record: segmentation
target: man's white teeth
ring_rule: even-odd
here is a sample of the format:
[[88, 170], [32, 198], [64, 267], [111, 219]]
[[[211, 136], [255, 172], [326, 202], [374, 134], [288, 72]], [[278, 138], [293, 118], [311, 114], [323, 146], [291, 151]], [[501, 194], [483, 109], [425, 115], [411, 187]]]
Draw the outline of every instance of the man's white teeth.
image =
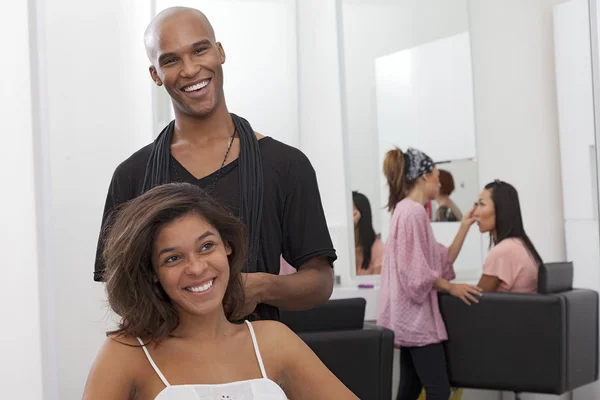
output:
[[209, 80], [205, 80], [195, 85], [184, 88], [184, 91], [189, 92], [199, 90], [207, 86], [209, 82]]
[[204, 292], [211, 288], [213, 284], [213, 280], [211, 280], [203, 285], [195, 287], [189, 287], [185, 289], [187, 290], [195, 293], [199, 293]]

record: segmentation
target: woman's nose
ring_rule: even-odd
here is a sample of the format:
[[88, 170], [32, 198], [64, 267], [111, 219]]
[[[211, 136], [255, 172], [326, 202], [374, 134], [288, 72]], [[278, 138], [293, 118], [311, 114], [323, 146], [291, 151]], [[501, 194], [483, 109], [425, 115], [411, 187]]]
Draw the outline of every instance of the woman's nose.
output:
[[207, 268], [207, 264], [205, 259], [201, 257], [196, 256], [191, 258], [189, 263], [187, 263], [186, 268], [186, 273], [190, 275], [196, 275], [200, 274]]

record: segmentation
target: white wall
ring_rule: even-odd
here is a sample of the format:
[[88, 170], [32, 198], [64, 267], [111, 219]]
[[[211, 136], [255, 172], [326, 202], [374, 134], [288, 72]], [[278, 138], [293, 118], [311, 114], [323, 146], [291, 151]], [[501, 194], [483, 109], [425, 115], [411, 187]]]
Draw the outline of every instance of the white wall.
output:
[[379, 177], [382, 169], [377, 156], [378, 149], [375, 92], [375, 58], [469, 30], [465, 0], [341, 0], [342, 5], [344, 89], [347, 124], [346, 136], [349, 157], [348, 172], [350, 180], [349, 190], [358, 190], [366, 195], [370, 200], [373, 211], [374, 225], [377, 232], [382, 232], [379, 210], [384, 208], [387, 198], [380, 195]]
[[[476, 133], [480, 185], [497, 178], [513, 183], [519, 192], [525, 228], [545, 261], [560, 261], [565, 259], [565, 246], [557, 114], [557, 100], [555, 86], [552, 17], [552, 5], [562, 2], [558, 0], [471, 0], [469, 6], [473, 71], [475, 94]], [[524, 399], [557, 398], [551, 396], [525, 395]]]
[[80, 399], [90, 366], [104, 338], [104, 331], [110, 327], [105, 304], [104, 285], [92, 281], [97, 238], [108, 184], [115, 167], [134, 151], [152, 140], [151, 87], [142, 39], [144, 29], [150, 18], [150, 4], [144, 0], [128, 1], [109, 0], [100, 2], [87, 0], [75, 7], [70, 0], [46, 0], [42, 19], [45, 46], [41, 57], [45, 63], [44, 81], [47, 91], [44, 106], [46, 110], [46, 144], [44, 158], [48, 160], [49, 176], [45, 186], [49, 212], [45, 217], [52, 229], [45, 239], [48, 251], [46, 268], [54, 277], [55, 288], [47, 294], [49, 303], [55, 305], [55, 327], [46, 332], [57, 357], [49, 360], [58, 376], [58, 393], [47, 393], [47, 399]]
[[[395, 145], [401, 148], [414, 147], [425, 152], [436, 161], [443, 161], [475, 158], [475, 136], [473, 106], [473, 91], [469, 33], [465, 32], [418, 46], [396, 52], [375, 59], [375, 77], [377, 96], [377, 128], [379, 148], [378, 164], [382, 166], [385, 153]], [[385, 183], [385, 177], [379, 173], [381, 183]]]
[[0, 148], [0, 178], [4, 186], [0, 211], [0, 250], [3, 255], [3, 288], [0, 294], [0, 318], [3, 322], [2, 337], [0, 341], [0, 352], [2, 359], [0, 366], [0, 384], [3, 398], [40, 399], [43, 392], [39, 285], [37, 228], [36, 217], [36, 175], [34, 160], [35, 133], [32, 109], [32, 94], [36, 92], [31, 83], [31, 75], [36, 73], [31, 69], [29, 40], [30, 34], [29, 7], [28, 2], [12, 2], [6, 4], [0, 14], [0, 35], [3, 39], [3, 52], [11, 58], [0, 64], [0, 75], [4, 77], [0, 85], [0, 113], [3, 123], [3, 144]]

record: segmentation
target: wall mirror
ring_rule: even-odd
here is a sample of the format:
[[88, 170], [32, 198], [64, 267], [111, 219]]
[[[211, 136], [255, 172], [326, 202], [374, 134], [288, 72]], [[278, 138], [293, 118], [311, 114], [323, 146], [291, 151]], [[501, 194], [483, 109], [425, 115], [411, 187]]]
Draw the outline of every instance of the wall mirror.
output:
[[[449, 245], [458, 229], [459, 217], [473, 206], [479, 192], [476, 155], [473, 88], [467, 0], [339, 0], [341, 78], [343, 94], [347, 181], [353, 194], [355, 265], [351, 266], [352, 272], [359, 280], [374, 280], [364, 275], [376, 275], [380, 269], [364, 261], [365, 249], [372, 240], [364, 240], [359, 233], [369, 230], [361, 225], [362, 214], [369, 216], [376, 236], [371, 253], [377, 256], [388, 233], [390, 215], [385, 207], [388, 191], [382, 168], [385, 153], [396, 146], [404, 150], [415, 147], [429, 154], [443, 171], [446, 194], [427, 206], [438, 242]], [[478, 279], [481, 269], [482, 252], [481, 235], [473, 228], [455, 265], [458, 280], [468, 281]], [[372, 262], [380, 262], [380, 258], [373, 258]], [[367, 203], [371, 210], [364, 211]]]

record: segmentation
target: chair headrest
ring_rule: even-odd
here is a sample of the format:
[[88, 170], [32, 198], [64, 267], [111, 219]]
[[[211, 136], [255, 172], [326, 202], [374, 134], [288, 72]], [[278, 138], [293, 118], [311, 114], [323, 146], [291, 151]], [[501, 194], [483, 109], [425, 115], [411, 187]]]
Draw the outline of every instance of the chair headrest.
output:
[[547, 263], [539, 267], [538, 282], [538, 293], [544, 294], [553, 293], [557, 293], [572, 290], [573, 278], [573, 262], [556, 262], [554, 263]]

